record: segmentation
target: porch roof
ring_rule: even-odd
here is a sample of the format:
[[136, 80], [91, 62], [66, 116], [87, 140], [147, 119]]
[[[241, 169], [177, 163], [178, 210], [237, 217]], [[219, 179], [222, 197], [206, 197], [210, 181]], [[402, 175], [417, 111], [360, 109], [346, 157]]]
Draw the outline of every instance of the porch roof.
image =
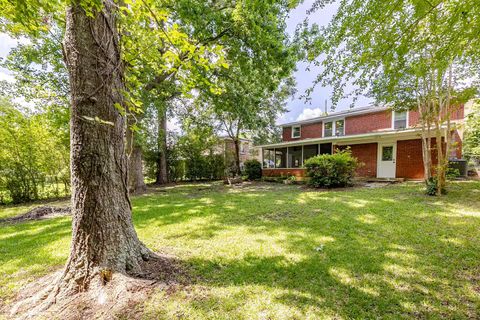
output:
[[361, 134], [338, 136], [315, 138], [310, 138], [299, 140], [256, 146], [263, 149], [268, 148], [278, 148], [290, 146], [297, 146], [322, 143], [333, 143], [337, 145], [352, 144], [356, 144], [389, 140], [414, 139], [419, 137], [421, 130], [420, 128], [407, 128], [409, 129], [393, 130], [387, 130]]

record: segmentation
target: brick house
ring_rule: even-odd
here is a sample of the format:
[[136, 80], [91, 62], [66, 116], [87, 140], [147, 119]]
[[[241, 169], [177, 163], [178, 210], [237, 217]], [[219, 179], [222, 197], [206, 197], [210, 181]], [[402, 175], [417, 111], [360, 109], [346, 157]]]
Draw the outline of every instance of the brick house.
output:
[[[424, 172], [422, 153], [422, 142], [420, 138], [421, 129], [418, 125], [419, 114], [415, 111], [398, 112], [385, 107], [362, 107], [334, 113], [328, 115], [302, 121], [283, 124], [283, 138], [281, 143], [260, 146], [261, 150], [264, 176], [294, 175], [300, 178], [305, 176], [303, 161], [318, 154], [330, 154], [336, 150], [350, 147], [353, 155], [363, 164], [357, 171], [358, 177], [422, 179]], [[452, 131], [454, 142], [454, 150], [450, 156], [452, 158], [462, 158], [462, 134], [461, 130]], [[464, 118], [464, 106], [460, 106], [452, 114], [452, 122], [461, 123]], [[432, 160], [435, 161], [435, 152], [432, 152]]]
[[[223, 153], [225, 157], [225, 162], [227, 166], [233, 166], [234, 161], [235, 147], [233, 139], [227, 136], [219, 137], [220, 142], [216, 149], [218, 153]], [[243, 166], [245, 161], [255, 158], [254, 153], [253, 141], [249, 139], [240, 138], [240, 148], [239, 152], [240, 162], [240, 169], [243, 170]]]

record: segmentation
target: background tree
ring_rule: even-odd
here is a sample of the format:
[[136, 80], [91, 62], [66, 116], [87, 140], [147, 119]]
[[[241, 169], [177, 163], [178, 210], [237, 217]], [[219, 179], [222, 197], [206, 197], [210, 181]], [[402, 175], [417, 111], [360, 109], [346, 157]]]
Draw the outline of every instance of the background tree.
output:
[[472, 111], [469, 115], [467, 119], [465, 131], [465, 137], [463, 146], [465, 155], [467, 158], [480, 159], [480, 105], [477, 101], [472, 107]]
[[[223, 88], [226, 76], [233, 81], [230, 85], [231, 90], [236, 80], [238, 85], [248, 77], [263, 75], [274, 82], [269, 90], [278, 86], [278, 81], [286, 77], [294, 66], [292, 52], [285, 33], [285, 20], [289, 11], [296, 5], [297, 1], [274, 1], [270, 2], [252, 1], [229, 2], [207, 1], [183, 1], [166, 2], [165, 8], [172, 13], [172, 20], [178, 22], [178, 29], [185, 33], [190, 45], [182, 49], [168, 39], [162, 41], [162, 46], [176, 48], [174, 52], [180, 52], [173, 68], [167, 74], [156, 71], [150, 74], [142, 72], [142, 82], [152, 98], [162, 102], [163, 107], [157, 109], [164, 117], [158, 116], [159, 126], [165, 129], [157, 131], [160, 148], [158, 154], [158, 169], [156, 181], [160, 184], [168, 180], [165, 176], [165, 137], [169, 136], [165, 132], [166, 116], [182, 116], [175, 113], [176, 108], [171, 107], [177, 103], [175, 100], [181, 97], [191, 97], [192, 91], [203, 95], [201, 99], [218, 95]], [[185, 49], [199, 53], [209, 47], [220, 48], [225, 55], [221, 60], [215, 59], [215, 64], [206, 65], [204, 61], [190, 58]], [[230, 72], [228, 66], [240, 59], [244, 60], [237, 64], [236, 70]], [[271, 99], [272, 93], [262, 92], [262, 98]], [[259, 92], [267, 87], [263, 84], [262, 89], [258, 89], [256, 99], [260, 99]], [[148, 66], [152, 64], [149, 56], [146, 60]], [[210, 59], [209, 55], [204, 55], [205, 59]], [[247, 61], [252, 65], [246, 67]], [[243, 63], [243, 69], [238, 68]], [[154, 61], [161, 61], [160, 57]], [[237, 103], [240, 101], [237, 94]], [[164, 22], [159, 24], [169, 25]]]
[[[333, 86], [333, 99], [334, 105], [342, 98], [366, 93], [374, 98], [377, 102], [401, 109], [415, 109], [419, 111], [422, 130], [423, 152], [426, 182], [430, 177], [430, 172], [435, 171], [438, 181], [438, 194], [444, 189], [446, 168], [451, 145], [450, 132], [454, 129], [449, 119], [454, 108], [470, 97], [472, 92], [465, 83], [465, 79], [471, 79], [477, 75], [478, 66], [473, 59], [478, 56], [478, 39], [472, 26], [478, 22], [479, 4], [475, 1], [438, 0], [434, 1], [384, 2], [380, 1], [341, 1], [337, 13], [326, 27], [321, 28], [314, 26], [305, 32], [298, 32], [297, 36], [300, 41], [304, 41], [307, 59], [322, 67], [315, 84], [328, 85]], [[433, 135], [439, 146], [443, 136], [447, 148], [436, 147], [437, 163], [432, 169], [431, 152], [432, 145], [430, 140]], [[311, 12], [322, 8], [333, 1], [320, 0], [315, 2]], [[353, 84], [355, 89], [349, 92], [345, 90], [347, 84]]]
[[64, 144], [62, 135], [56, 134], [56, 126], [52, 122], [48, 114], [35, 114], [28, 110], [12, 103], [4, 98], [0, 102], [0, 203], [19, 203], [49, 197], [70, 194], [70, 184], [68, 148]]
[[294, 81], [290, 78], [286, 79], [274, 79], [274, 77], [267, 79], [261, 76], [262, 70], [249, 70], [244, 74], [237, 74], [233, 71], [236, 67], [232, 65], [227, 74], [219, 76], [220, 88], [222, 88], [222, 93], [217, 95], [201, 95], [197, 98], [204, 105], [203, 108], [213, 108], [213, 117], [219, 124], [222, 131], [226, 132], [228, 136], [233, 140], [234, 146], [234, 172], [240, 175], [240, 145], [242, 136], [249, 135], [256, 132], [260, 132], [270, 127], [274, 126], [278, 115], [286, 111], [286, 99], [291, 96], [294, 89]]

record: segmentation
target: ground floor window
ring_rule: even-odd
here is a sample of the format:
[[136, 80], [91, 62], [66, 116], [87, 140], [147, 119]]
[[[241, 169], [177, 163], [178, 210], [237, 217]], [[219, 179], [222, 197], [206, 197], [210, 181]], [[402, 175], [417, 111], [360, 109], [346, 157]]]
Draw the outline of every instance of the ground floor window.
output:
[[319, 146], [318, 144], [313, 144], [315, 145], [306, 145], [302, 148], [304, 148], [303, 153], [304, 157], [304, 161], [317, 155], [318, 154]]
[[323, 143], [325, 144], [320, 144], [320, 150], [319, 154], [332, 154], [332, 143]]
[[274, 149], [263, 149], [263, 168], [274, 168]]

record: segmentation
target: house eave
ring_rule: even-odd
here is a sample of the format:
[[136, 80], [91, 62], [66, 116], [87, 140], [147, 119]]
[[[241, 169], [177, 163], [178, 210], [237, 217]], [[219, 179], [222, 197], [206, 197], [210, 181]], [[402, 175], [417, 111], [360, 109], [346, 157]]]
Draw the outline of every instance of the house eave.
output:
[[374, 113], [385, 111], [390, 108], [384, 106], [380, 107], [374, 106], [376, 107], [368, 106], [370, 107], [355, 108], [343, 111], [336, 112], [329, 115], [322, 116], [309, 119], [305, 120], [286, 123], [278, 125], [281, 127], [287, 127], [297, 125], [301, 125], [305, 124], [316, 123], [327, 120], [331, 120], [341, 118], [365, 114]]
[[415, 138], [419, 136], [421, 132], [421, 128], [408, 128], [410, 129], [396, 130], [389, 130], [373, 132], [371, 133], [341, 136], [305, 139], [294, 141], [283, 142], [279, 143], [263, 145], [257, 147], [264, 148], [273, 148], [289, 146], [297, 146], [320, 143], [329, 143], [331, 142], [337, 145], [361, 143], [365, 143], [367, 141], [391, 139], [393, 140], [397, 139], [402, 139]]

